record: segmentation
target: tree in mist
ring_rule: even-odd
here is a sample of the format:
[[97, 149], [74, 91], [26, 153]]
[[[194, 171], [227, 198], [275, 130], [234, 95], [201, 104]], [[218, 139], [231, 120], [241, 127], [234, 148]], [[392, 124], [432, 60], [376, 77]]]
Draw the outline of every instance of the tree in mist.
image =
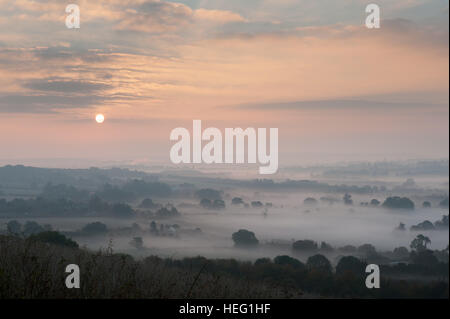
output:
[[307, 198], [303, 201], [304, 205], [310, 206], [314, 206], [318, 204], [318, 202], [315, 198], [309, 197]]
[[305, 268], [305, 266], [302, 262], [295, 258], [286, 255], [282, 255], [280, 256], [276, 256], [274, 259], [274, 264], [279, 265], [288, 265], [297, 268]]
[[244, 204], [244, 202], [242, 198], [238, 197], [234, 197], [232, 200], [232, 205], [237, 205]]
[[311, 240], [305, 239], [307, 240], [301, 240], [295, 241], [292, 245], [293, 250], [298, 251], [308, 251], [306, 252], [316, 251], [318, 250], [318, 246], [317, 243]]
[[336, 274], [340, 275], [344, 275], [348, 273], [350, 273], [356, 275], [364, 275], [366, 266], [366, 263], [363, 262], [357, 258], [353, 256], [345, 256], [340, 259], [336, 267]]
[[258, 265], [271, 264], [271, 262], [272, 262], [270, 258], [262, 257], [264, 258], [259, 258], [255, 260], [254, 265], [256, 266]]
[[263, 207], [263, 203], [260, 201], [252, 201], [251, 204], [252, 207], [255, 208], [259, 208]]
[[212, 200], [205, 198], [203, 198], [200, 202], [200, 206], [207, 209], [220, 210], [225, 208], [225, 203], [224, 201], [220, 199]]
[[370, 205], [375, 207], [379, 206], [381, 202], [380, 201], [376, 199], [372, 199], [370, 202]]
[[406, 197], [401, 197], [395, 196], [393, 197], [389, 197], [383, 202], [382, 206], [391, 209], [406, 209], [410, 210], [414, 209], [415, 205], [414, 204], [410, 199]]
[[209, 209], [212, 207], [212, 201], [210, 199], [204, 198], [200, 200], [200, 206], [204, 208]]
[[435, 227], [432, 222], [426, 220], [416, 225], [411, 226], [410, 229], [412, 231], [425, 231], [434, 230], [435, 228]]
[[235, 246], [255, 246], [259, 244], [259, 242], [254, 233], [250, 231], [244, 229], [240, 229], [240, 230], [232, 234], [232, 239], [234, 242]]
[[437, 230], [438, 229], [449, 229], [449, 215], [443, 215], [441, 220], [436, 221], [434, 224]]
[[333, 252], [334, 250], [334, 249], [331, 245], [327, 243], [322, 241], [320, 246], [320, 250], [323, 252]]
[[418, 234], [412, 241], [410, 245], [410, 248], [418, 252], [423, 251], [427, 249], [427, 245], [431, 244], [431, 240], [428, 237], [421, 234]]
[[431, 208], [431, 203], [428, 201], [424, 201], [422, 204], [423, 208]]
[[81, 229], [81, 232], [85, 235], [94, 235], [105, 234], [108, 230], [106, 225], [100, 222], [95, 222], [87, 224]]
[[213, 209], [224, 209], [225, 207], [225, 203], [224, 201], [220, 199], [215, 199], [217, 200], [214, 200], [212, 205]]
[[347, 205], [353, 205], [353, 203], [352, 196], [348, 193], [346, 193], [343, 198], [344, 204]]
[[173, 217], [179, 216], [180, 214], [178, 210], [173, 206], [169, 204], [164, 207], [163, 207], [156, 211], [156, 216], [164, 218]]
[[403, 231], [407, 230], [406, 229], [406, 225], [404, 223], [400, 222], [398, 226], [397, 225], [396, 230]]
[[320, 254], [315, 254], [317, 255], [310, 256], [307, 261], [306, 265], [309, 269], [313, 269], [321, 271], [321, 272], [330, 273], [332, 272], [332, 267], [330, 262], [325, 256]]

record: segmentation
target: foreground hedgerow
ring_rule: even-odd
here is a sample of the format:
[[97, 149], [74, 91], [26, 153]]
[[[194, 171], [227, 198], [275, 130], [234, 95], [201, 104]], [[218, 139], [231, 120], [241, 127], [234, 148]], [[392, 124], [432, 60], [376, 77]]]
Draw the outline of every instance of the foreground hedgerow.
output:
[[[274, 286], [224, 275], [215, 275], [205, 272], [201, 269], [170, 267], [154, 258], [148, 258], [140, 261], [136, 261], [128, 255], [115, 254], [110, 251], [101, 251], [94, 253], [83, 249], [58, 246], [11, 236], [0, 236], [0, 298], [285, 298], [300, 297], [299, 292], [291, 289], [284, 289]], [[81, 287], [77, 289], [68, 289], [65, 285], [66, 276], [65, 269], [68, 264], [77, 264], [80, 268], [80, 277]]]
[[[342, 258], [334, 271], [325, 263], [316, 263], [321, 260], [325, 261], [325, 257], [316, 258], [316, 262], [312, 263], [310, 258], [306, 264], [288, 256], [279, 256], [272, 260], [263, 258], [254, 262], [242, 262], [232, 259], [207, 259], [203, 257], [186, 258], [178, 260], [153, 256], [137, 261], [128, 255], [114, 253], [109, 249], [95, 253], [87, 250], [74, 247], [71, 242], [63, 241], [66, 246], [59, 246], [42, 242], [50, 238], [31, 237], [27, 239], [11, 236], [0, 236], [0, 298], [291, 298], [319, 296], [345, 298], [448, 298], [448, 263], [440, 263], [432, 267], [426, 265], [382, 266], [381, 289], [367, 289], [365, 282], [365, 263], [351, 256]], [[68, 264], [78, 264], [81, 272], [81, 289], [68, 289], [65, 285], [65, 269]], [[420, 281], [418, 274], [430, 272], [436, 276]], [[407, 280], [398, 277], [398, 271], [411, 277]]]

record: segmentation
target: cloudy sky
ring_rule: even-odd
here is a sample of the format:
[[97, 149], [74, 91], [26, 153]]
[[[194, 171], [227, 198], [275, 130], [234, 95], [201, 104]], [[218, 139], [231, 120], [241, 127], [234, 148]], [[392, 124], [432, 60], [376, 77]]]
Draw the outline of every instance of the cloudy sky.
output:
[[[25, 159], [77, 158], [82, 159], [169, 162], [170, 130], [179, 126], [191, 128], [193, 119], [201, 119], [207, 127], [279, 127], [280, 164], [301, 164], [305, 161], [402, 159], [409, 158], [448, 158], [449, 129], [449, 17], [448, 0], [344, 0], [340, 1], [324, 0], [188, 0], [170, 1], [148, 0], [84, 0], [78, 1], [44, 0], [0, 0], [0, 161], [17, 163]], [[381, 7], [381, 29], [368, 29], [364, 26], [366, 4], [376, 2]], [[81, 29], [67, 29], [65, 7], [70, 3], [78, 4], [81, 11]], [[107, 120], [101, 125], [94, 123], [96, 113], [103, 113]]]

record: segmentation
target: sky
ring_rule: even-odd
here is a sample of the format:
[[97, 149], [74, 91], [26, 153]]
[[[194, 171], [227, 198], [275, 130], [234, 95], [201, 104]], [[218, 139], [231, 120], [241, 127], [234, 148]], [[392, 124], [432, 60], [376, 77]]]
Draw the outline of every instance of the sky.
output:
[[[18, 164], [24, 162], [51, 166], [51, 159], [77, 159], [89, 161], [122, 161], [160, 163], [169, 163], [170, 131], [179, 126], [192, 130], [192, 120], [201, 119], [205, 127], [279, 128], [280, 165], [301, 165], [306, 162], [343, 161], [424, 158], [449, 158], [449, 1], [434, 0], [322, 1], [290, 0], [188, 0], [180, 1], [134, 0], [62, 1], [0, 0], [0, 162]], [[367, 30], [365, 6], [373, 2], [381, 8], [381, 28]], [[65, 8], [70, 2], [80, 6], [81, 28], [67, 29]], [[104, 113], [106, 120], [102, 125], [95, 122], [96, 113]]]

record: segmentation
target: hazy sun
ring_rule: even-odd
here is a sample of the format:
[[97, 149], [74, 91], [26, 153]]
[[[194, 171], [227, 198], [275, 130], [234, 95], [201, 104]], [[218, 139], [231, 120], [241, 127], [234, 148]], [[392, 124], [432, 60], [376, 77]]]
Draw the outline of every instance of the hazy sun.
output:
[[103, 114], [97, 114], [95, 120], [96, 118], [96, 122], [99, 123], [103, 123], [105, 119]]

